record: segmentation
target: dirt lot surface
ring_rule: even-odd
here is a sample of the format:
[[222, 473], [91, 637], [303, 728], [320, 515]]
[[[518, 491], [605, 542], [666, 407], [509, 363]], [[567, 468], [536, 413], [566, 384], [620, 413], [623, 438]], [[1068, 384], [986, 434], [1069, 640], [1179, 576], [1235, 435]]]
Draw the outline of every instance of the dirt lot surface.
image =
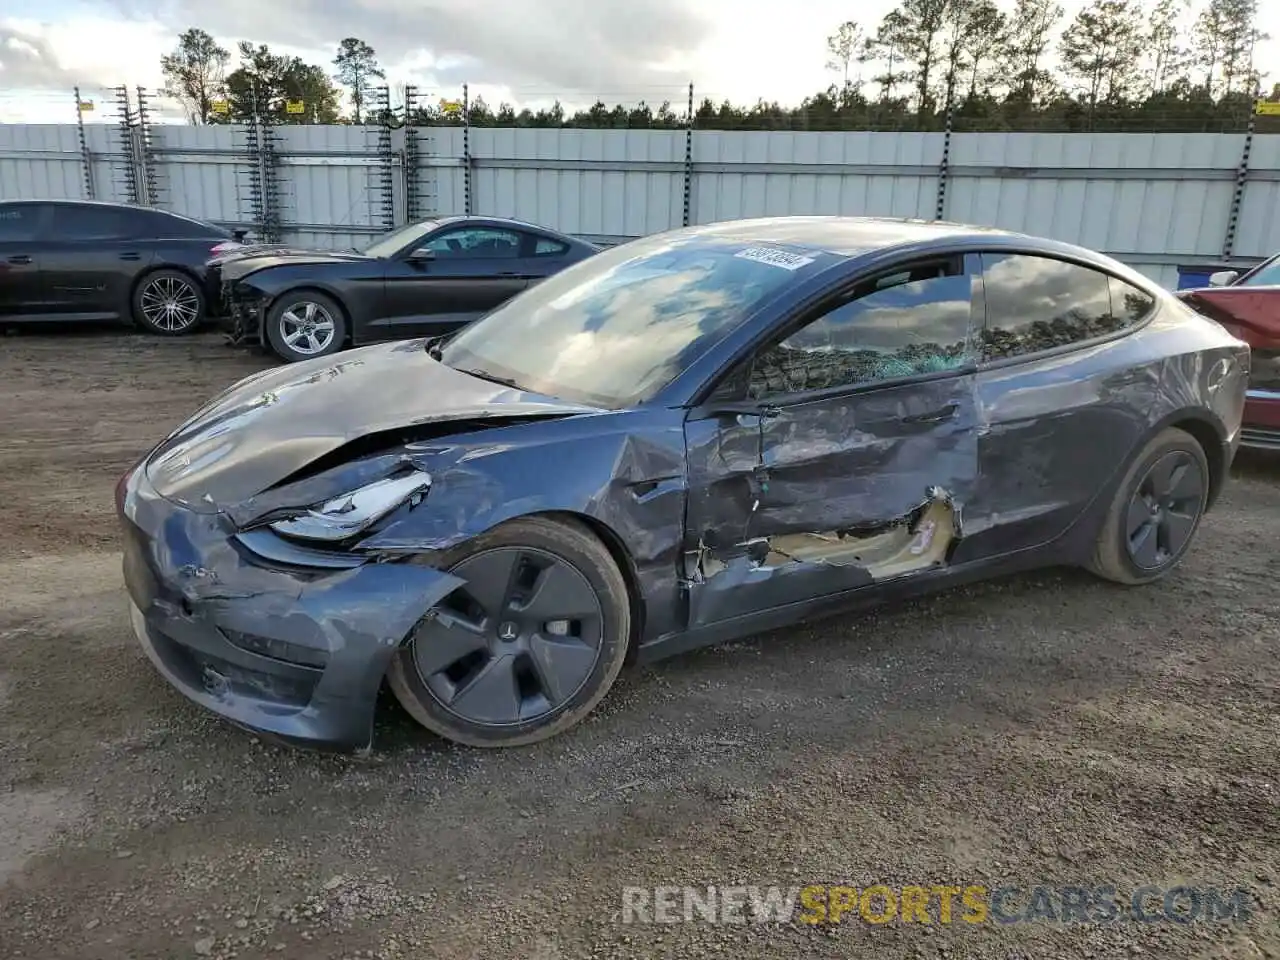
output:
[[[1280, 458], [1241, 457], [1230, 488], [1180, 572], [1158, 586], [1125, 591], [1068, 570], [1010, 579], [867, 615], [806, 625], [628, 673], [595, 717], [574, 732], [535, 748], [497, 753], [448, 747], [422, 733], [390, 702], [382, 709], [373, 756], [346, 759], [267, 746], [194, 708], [164, 684], [141, 654], [127, 625], [111, 503], [120, 472], [209, 395], [267, 361], [223, 346], [216, 336], [166, 343], [128, 335], [76, 334], [0, 337], [0, 958], [295, 957], [299, 958], [860, 957], [1280, 957]], [[855, 911], [839, 924], [621, 924], [623, 886], [874, 884], [1117, 885], [1122, 902], [1140, 885], [1245, 887], [1254, 911], [1250, 920], [1209, 922], [867, 924]]]

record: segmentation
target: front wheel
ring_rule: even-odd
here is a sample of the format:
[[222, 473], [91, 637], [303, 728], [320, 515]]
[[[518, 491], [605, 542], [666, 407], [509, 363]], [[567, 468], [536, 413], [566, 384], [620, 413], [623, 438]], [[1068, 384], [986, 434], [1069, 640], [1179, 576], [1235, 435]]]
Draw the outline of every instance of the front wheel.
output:
[[1169, 427], [1153, 438], [1134, 461], [1120, 485], [1100, 531], [1090, 569], [1103, 578], [1126, 585], [1137, 585], [1163, 578], [1176, 567], [1191, 544], [1207, 504], [1210, 481], [1209, 463], [1200, 444], [1184, 430]]
[[576, 523], [533, 517], [512, 521], [451, 550], [434, 564], [466, 582], [424, 618], [394, 657], [387, 676], [398, 701], [423, 726], [449, 740], [477, 747], [506, 747], [537, 743], [575, 726], [604, 698], [625, 662], [632, 625], [627, 587], [615, 561], [601, 541]]
[[296, 362], [330, 355], [341, 349], [346, 337], [346, 321], [342, 309], [332, 298], [314, 291], [305, 290], [281, 295], [271, 307], [266, 318], [266, 335], [269, 346], [285, 362]]
[[165, 336], [179, 336], [193, 333], [206, 316], [205, 297], [198, 284], [189, 276], [177, 270], [163, 269], [145, 276], [135, 290], [132, 307], [133, 317], [137, 325], [149, 332]]

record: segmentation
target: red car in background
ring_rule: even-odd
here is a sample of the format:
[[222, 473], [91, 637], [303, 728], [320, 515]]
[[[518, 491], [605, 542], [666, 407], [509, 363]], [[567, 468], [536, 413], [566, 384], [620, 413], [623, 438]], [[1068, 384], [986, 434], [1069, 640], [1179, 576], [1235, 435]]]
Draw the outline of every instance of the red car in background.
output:
[[1179, 295], [1189, 306], [1220, 324], [1235, 336], [1250, 345], [1252, 355], [1251, 372], [1241, 433], [1241, 446], [1280, 450], [1280, 253], [1242, 274], [1230, 269], [1211, 274], [1209, 287], [1179, 291]]

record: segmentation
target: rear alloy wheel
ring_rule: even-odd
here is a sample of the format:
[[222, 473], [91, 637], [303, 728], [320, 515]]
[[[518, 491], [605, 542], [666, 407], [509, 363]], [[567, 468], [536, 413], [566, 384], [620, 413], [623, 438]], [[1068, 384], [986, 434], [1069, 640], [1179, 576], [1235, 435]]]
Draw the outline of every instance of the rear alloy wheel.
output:
[[167, 336], [178, 336], [193, 333], [204, 319], [206, 310], [205, 298], [195, 281], [183, 273], [173, 270], [161, 270], [146, 276], [135, 290], [133, 305], [133, 316], [138, 325], [150, 332]]
[[541, 518], [527, 518], [507, 523], [454, 550], [438, 565], [466, 582], [420, 622], [392, 662], [387, 679], [401, 704], [421, 725], [450, 740], [472, 746], [499, 747], [523, 745], [545, 740], [575, 725], [596, 706], [612, 686], [626, 658], [631, 621], [627, 588], [614, 560], [599, 539], [577, 524]]
[[1173, 570], [1190, 546], [1207, 504], [1210, 475], [1206, 455], [1197, 441], [1183, 430], [1169, 427], [1153, 439], [1134, 462], [1120, 486], [1102, 528], [1091, 569], [1100, 576], [1123, 584], [1134, 585], [1157, 580]]
[[286, 362], [296, 362], [330, 355], [341, 349], [346, 337], [346, 325], [343, 311], [334, 300], [318, 292], [302, 291], [279, 297], [269, 311], [266, 323], [267, 339], [274, 352]]

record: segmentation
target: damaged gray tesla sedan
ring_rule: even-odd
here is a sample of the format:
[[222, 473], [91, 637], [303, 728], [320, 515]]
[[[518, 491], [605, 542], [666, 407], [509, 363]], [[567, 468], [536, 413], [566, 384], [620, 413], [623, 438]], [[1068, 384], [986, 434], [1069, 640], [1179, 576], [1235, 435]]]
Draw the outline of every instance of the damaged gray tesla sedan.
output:
[[1078, 564], [1122, 585], [1155, 581], [1178, 563], [1224, 483], [1237, 443], [1250, 359], [1248, 347], [1127, 266], [1075, 246], [953, 224], [857, 218], [776, 218], [694, 227], [637, 240], [564, 270], [448, 339], [374, 346], [253, 376], [211, 401], [127, 472], [118, 489], [133, 626], [155, 667], [186, 696], [238, 724], [297, 742], [361, 749], [371, 744], [375, 703], [384, 680], [421, 725], [460, 743], [496, 747], [534, 742], [570, 728], [595, 707], [628, 661], [651, 659], [883, 598], [1046, 564]]

